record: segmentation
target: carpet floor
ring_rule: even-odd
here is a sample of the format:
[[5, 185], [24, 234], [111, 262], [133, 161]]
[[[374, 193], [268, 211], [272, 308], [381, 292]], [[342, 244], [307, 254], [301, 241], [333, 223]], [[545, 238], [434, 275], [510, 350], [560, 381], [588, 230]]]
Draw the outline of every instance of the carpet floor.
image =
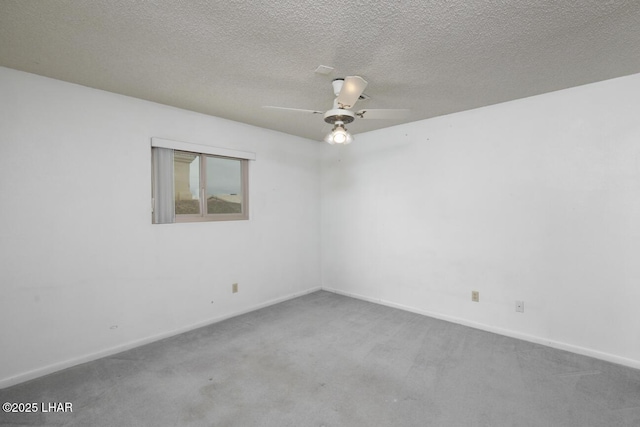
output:
[[[0, 390], [0, 402], [36, 402], [40, 411], [33, 413], [0, 413], [1, 426], [298, 426], [492, 426], [566, 426], [587, 427], [640, 426], [640, 371], [622, 366], [323, 291], [320, 291], [170, 338]], [[70, 402], [73, 412], [44, 412], [40, 409], [63, 409], [47, 404]]]

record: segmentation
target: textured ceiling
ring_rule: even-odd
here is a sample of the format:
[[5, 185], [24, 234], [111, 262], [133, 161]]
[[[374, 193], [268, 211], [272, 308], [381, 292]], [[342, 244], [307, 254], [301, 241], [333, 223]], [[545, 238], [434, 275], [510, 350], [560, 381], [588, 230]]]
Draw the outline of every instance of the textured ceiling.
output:
[[[331, 79], [351, 75], [362, 75], [369, 83], [365, 93], [372, 98], [358, 103], [355, 108], [410, 108], [412, 113], [404, 120], [357, 120], [348, 126], [353, 134], [640, 72], [640, 0], [490, 0], [350, 1], [346, 2], [297, 0], [260, 1], [150, 0], [0, 0], [0, 65], [37, 74], [319, 140], [330, 127], [318, 116], [260, 108], [269, 105], [327, 111], [332, 105]], [[336, 69], [330, 76], [313, 73], [320, 64]]]

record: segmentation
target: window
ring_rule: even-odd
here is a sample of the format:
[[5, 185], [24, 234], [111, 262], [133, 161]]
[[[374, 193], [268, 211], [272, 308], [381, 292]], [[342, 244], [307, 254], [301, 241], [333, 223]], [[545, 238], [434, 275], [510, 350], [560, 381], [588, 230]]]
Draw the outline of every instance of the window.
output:
[[152, 138], [153, 179], [153, 223], [161, 223], [230, 220], [248, 220], [248, 161], [255, 158], [254, 153], [249, 153]]

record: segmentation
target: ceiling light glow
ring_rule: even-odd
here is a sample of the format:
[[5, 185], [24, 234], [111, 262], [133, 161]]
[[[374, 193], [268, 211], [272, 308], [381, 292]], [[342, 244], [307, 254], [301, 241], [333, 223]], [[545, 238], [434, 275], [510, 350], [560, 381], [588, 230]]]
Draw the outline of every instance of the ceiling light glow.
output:
[[335, 144], [341, 144], [345, 145], [351, 143], [353, 140], [353, 138], [344, 126], [343, 122], [336, 121], [334, 127], [330, 133], [325, 137], [325, 142], [326, 142], [332, 145]]

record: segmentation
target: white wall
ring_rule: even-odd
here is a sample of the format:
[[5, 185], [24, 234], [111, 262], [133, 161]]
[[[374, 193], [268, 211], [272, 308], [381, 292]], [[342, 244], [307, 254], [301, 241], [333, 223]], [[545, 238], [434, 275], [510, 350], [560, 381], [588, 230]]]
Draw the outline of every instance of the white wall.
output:
[[[8, 69], [0, 67], [0, 292], [0, 386], [5, 386], [81, 362], [316, 289], [320, 287], [320, 156], [317, 142]], [[258, 159], [250, 164], [250, 221], [152, 225], [150, 214], [150, 140], [152, 136], [255, 152]], [[231, 294], [231, 283], [239, 282], [239, 293]]]
[[[317, 142], [7, 69], [0, 68], [0, 383], [2, 387], [319, 288], [325, 288], [486, 329], [640, 367], [640, 317], [635, 303], [640, 299], [640, 120], [640, 74], [360, 135], [350, 147], [321, 146]], [[152, 136], [255, 152], [258, 159], [250, 165], [251, 221], [161, 225], [150, 224], [150, 140]], [[525, 300], [525, 314], [515, 313], [514, 300]], [[480, 303], [470, 302], [470, 290], [480, 290]], [[233, 281], [240, 284], [239, 294], [229, 292]]]
[[[350, 147], [323, 147], [322, 188], [322, 257], [323, 287], [488, 330], [543, 343], [640, 368], [640, 87], [640, 74], [359, 135]], [[525, 301], [525, 313], [515, 313], [515, 300]], [[471, 303], [471, 290], [480, 291], [480, 303]]]

